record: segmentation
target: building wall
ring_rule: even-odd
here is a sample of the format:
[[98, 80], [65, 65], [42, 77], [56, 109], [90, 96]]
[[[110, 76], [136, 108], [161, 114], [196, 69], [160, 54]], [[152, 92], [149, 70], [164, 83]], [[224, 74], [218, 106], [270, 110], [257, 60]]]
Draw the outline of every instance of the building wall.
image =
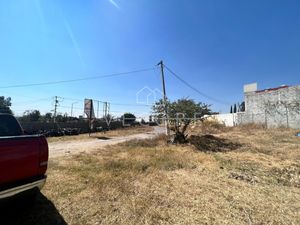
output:
[[258, 114], [259, 113], [264, 113], [267, 105], [269, 104], [267, 103], [274, 103], [282, 101], [282, 102], [289, 103], [296, 101], [300, 102], [300, 85], [298, 86], [284, 88], [277, 90], [261, 92], [257, 93], [258, 92], [251, 92], [245, 93], [245, 108], [246, 112]]
[[223, 124], [228, 127], [231, 127], [236, 125], [237, 118], [237, 114], [235, 113], [231, 113], [233, 114], [227, 113], [229, 114], [219, 114], [207, 116], [205, 117], [209, 120], [214, 120], [218, 121], [218, 122]]
[[297, 129], [300, 129], [300, 84], [298, 86], [283, 88], [276, 90], [269, 90], [262, 92], [249, 92], [245, 93], [245, 113], [238, 113], [237, 118], [237, 124], [254, 123], [262, 123], [269, 127], [276, 127], [280, 126], [289, 127]]

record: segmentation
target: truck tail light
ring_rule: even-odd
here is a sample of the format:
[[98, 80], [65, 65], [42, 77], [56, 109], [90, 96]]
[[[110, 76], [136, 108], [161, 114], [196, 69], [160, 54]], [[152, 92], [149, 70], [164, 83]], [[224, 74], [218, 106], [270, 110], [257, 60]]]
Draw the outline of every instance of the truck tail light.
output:
[[48, 145], [47, 141], [45, 137], [41, 137], [40, 140], [39, 158], [39, 174], [41, 174], [41, 175], [45, 173], [47, 169], [48, 163]]

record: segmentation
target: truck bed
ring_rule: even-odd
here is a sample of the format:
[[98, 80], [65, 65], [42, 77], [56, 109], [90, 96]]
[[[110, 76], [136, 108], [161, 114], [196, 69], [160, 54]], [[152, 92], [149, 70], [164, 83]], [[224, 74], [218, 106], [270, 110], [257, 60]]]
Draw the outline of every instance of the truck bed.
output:
[[7, 186], [18, 185], [22, 182], [29, 180], [33, 180], [42, 176], [45, 174], [47, 168], [48, 154], [48, 146], [45, 137], [38, 135], [23, 135], [19, 136], [0, 137], [0, 190]]

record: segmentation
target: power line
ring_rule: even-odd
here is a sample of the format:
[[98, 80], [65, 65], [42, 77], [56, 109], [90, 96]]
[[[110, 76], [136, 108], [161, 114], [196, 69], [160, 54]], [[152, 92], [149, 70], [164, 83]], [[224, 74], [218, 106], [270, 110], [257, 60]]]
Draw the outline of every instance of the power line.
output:
[[[112, 102], [99, 100], [91, 98], [94, 102], [95, 101], [102, 103], [108, 102], [112, 105], [127, 106], [135, 106], [146, 107], [153, 106], [150, 104], [142, 104], [124, 103]], [[77, 101], [84, 102], [84, 100], [82, 99], [71, 98], [67, 97], [62, 97], [67, 100]]]
[[6, 86], [0, 86], [0, 89], [14, 88], [27, 87], [35, 86], [50, 85], [65, 83], [75, 82], [89, 80], [105, 78], [120, 76], [138, 73], [155, 70], [157, 68], [149, 68], [145, 69], [135, 70], [132, 71], [116, 73], [111, 74], [94, 76], [82, 78], [65, 80], [55, 81], [43, 82], [39, 83], [23, 84], [14, 85]]
[[165, 65], [163, 66], [176, 78], [190, 88], [202, 96], [215, 102], [225, 105], [230, 105], [230, 103], [217, 99], [206, 94], [200, 91], [196, 88], [190, 84], [169, 68]]

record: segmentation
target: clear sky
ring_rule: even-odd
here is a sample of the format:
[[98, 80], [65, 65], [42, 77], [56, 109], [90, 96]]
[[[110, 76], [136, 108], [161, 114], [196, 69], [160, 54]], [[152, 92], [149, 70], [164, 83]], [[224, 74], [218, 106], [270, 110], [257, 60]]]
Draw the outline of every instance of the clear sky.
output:
[[[212, 104], [215, 111], [228, 112], [230, 108], [230, 103], [241, 102], [243, 98], [243, 83], [258, 82], [260, 88], [276, 87], [283, 84], [292, 85], [300, 84], [300, 1], [284, 0], [254, 0], [250, 1], [232, 0], [75, 0], [0, 0], [0, 67], [1, 87], [19, 84], [25, 84], [81, 78], [155, 67], [161, 59], [176, 73], [202, 92], [225, 103], [216, 102], [200, 95], [175, 79], [170, 73], [166, 72], [166, 84], [168, 97], [173, 100], [182, 97], [187, 97]], [[145, 72], [124, 76], [52, 85], [15, 88], [0, 88], [0, 95], [11, 96], [14, 113], [20, 114], [27, 109], [40, 109], [43, 113], [53, 109], [52, 97], [56, 95], [64, 98], [58, 111], [70, 113], [70, 105], [78, 99], [91, 98], [112, 102], [111, 110], [120, 113], [125, 111], [144, 113], [149, 111], [148, 107], [136, 106], [136, 93], [143, 87], [162, 89], [159, 70]], [[82, 114], [83, 102], [76, 102], [74, 111], [75, 115]], [[134, 104], [132, 105], [118, 105], [113, 103]]]

